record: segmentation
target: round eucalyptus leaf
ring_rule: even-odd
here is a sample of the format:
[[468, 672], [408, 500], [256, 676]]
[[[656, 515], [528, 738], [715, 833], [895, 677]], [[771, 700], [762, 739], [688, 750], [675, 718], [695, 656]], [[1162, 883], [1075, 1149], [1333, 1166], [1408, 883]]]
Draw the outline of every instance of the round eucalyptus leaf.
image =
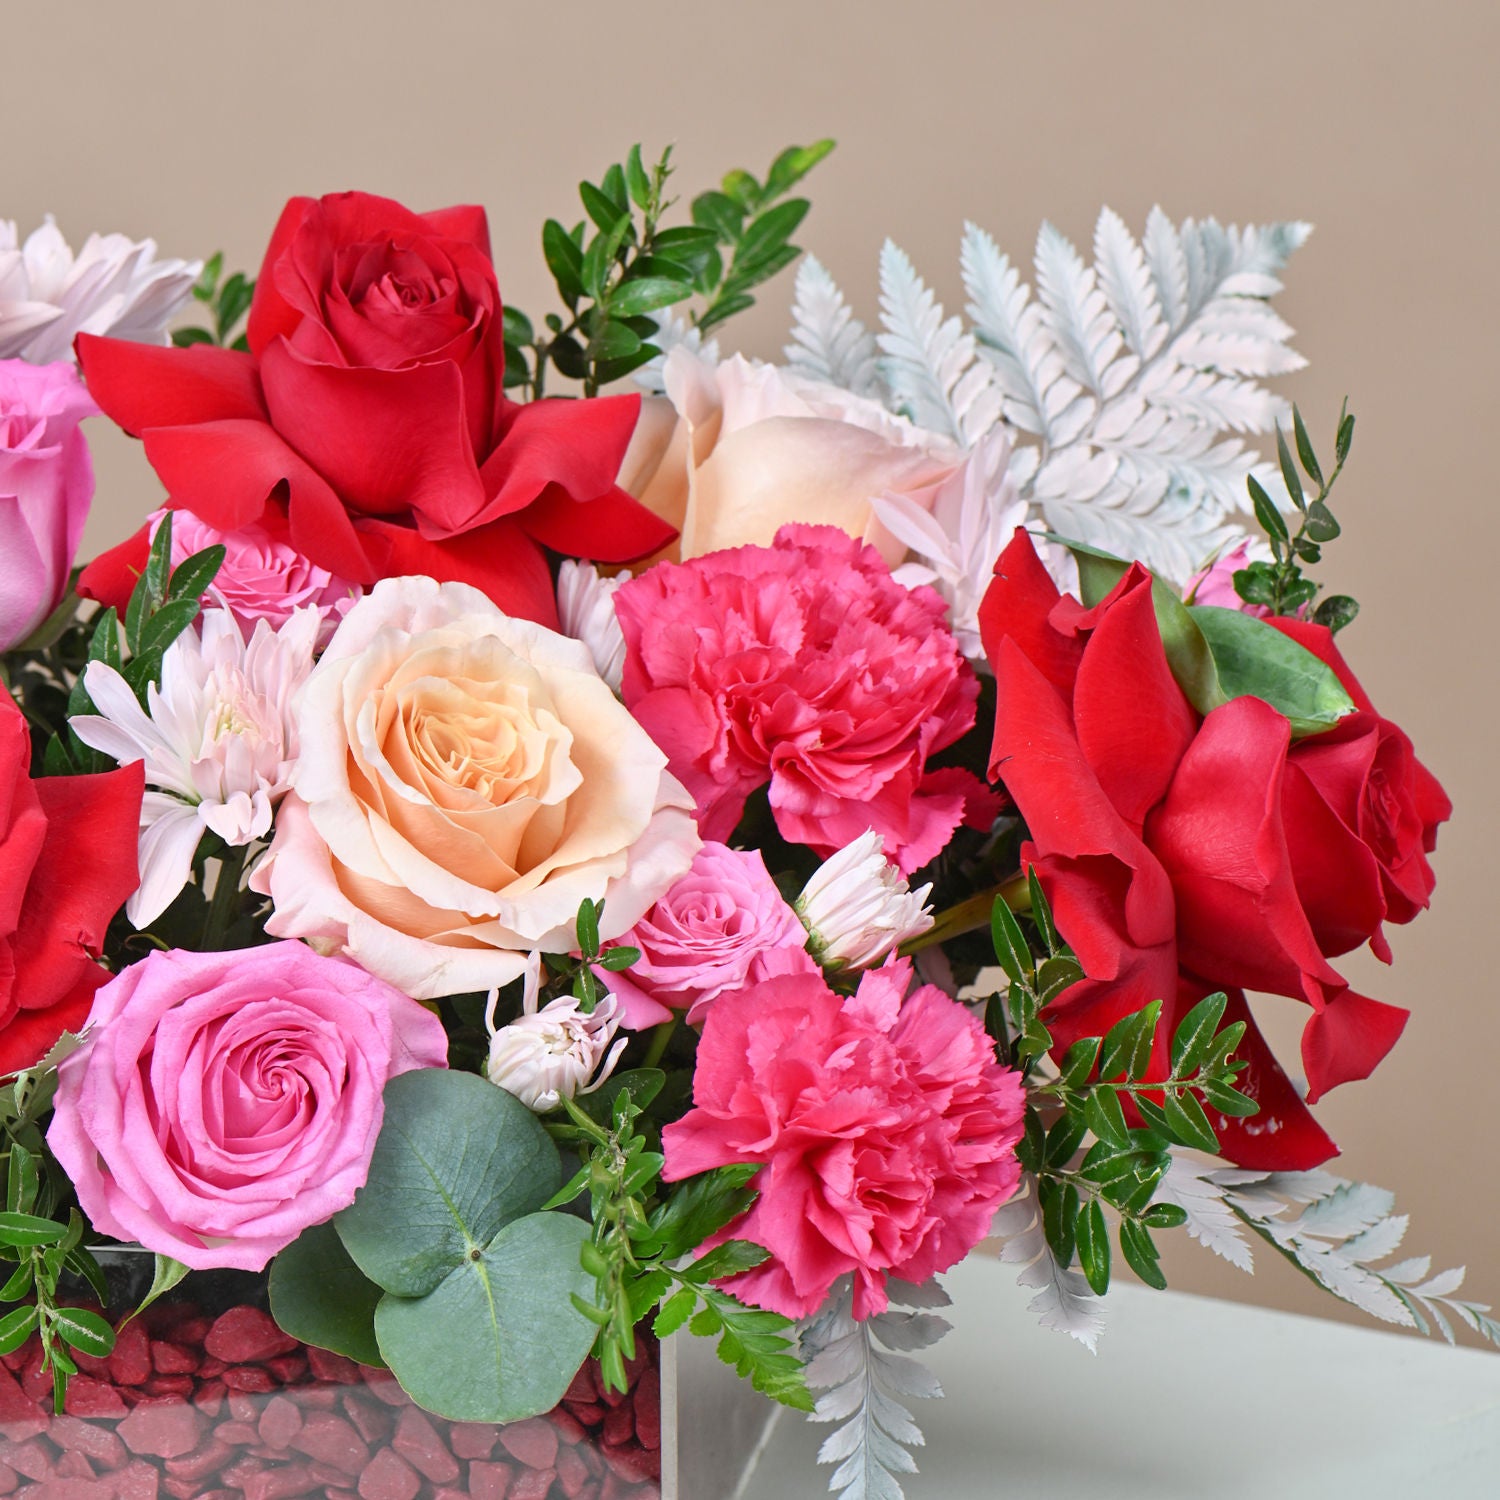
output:
[[327, 1223], [306, 1229], [298, 1239], [278, 1253], [271, 1265], [269, 1284], [271, 1313], [282, 1330], [294, 1338], [372, 1366], [383, 1365], [374, 1330], [374, 1313], [383, 1293], [353, 1262], [332, 1223]]
[[385, 1114], [366, 1182], [352, 1205], [334, 1218], [337, 1231], [357, 1267], [384, 1290], [405, 1297], [421, 1297], [433, 1291], [475, 1249], [486, 1248], [506, 1224], [539, 1208], [563, 1183], [557, 1149], [532, 1112], [510, 1094], [477, 1075], [426, 1068], [397, 1076], [384, 1091]]
[[561, 1212], [544, 1212], [518, 1219], [500, 1232], [488, 1249], [454, 1269], [430, 1294], [415, 1298], [386, 1295], [376, 1311], [375, 1328], [382, 1354], [403, 1388], [421, 1407], [451, 1420], [493, 1423], [515, 1421], [550, 1410], [559, 1402], [595, 1340], [597, 1329], [572, 1306], [571, 1294], [592, 1301], [595, 1280], [580, 1267], [580, 1247], [590, 1231], [581, 1220]]

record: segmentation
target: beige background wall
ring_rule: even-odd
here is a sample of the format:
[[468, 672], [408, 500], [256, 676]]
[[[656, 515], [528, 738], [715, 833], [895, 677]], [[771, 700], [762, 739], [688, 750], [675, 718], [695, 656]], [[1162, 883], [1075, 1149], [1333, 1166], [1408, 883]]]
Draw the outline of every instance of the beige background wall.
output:
[[[464, 200], [488, 205], [504, 294], [534, 314], [546, 306], [538, 234], [543, 217], [577, 213], [571, 186], [635, 142], [677, 142], [681, 189], [691, 194], [731, 164], [761, 169], [782, 144], [833, 134], [842, 145], [814, 179], [816, 207], [801, 237], [870, 311], [878, 245], [890, 233], [955, 306], [961, 221], [972, 216], [1023, 260], [1044, 217], [1084, 244], [1103, 201], [1139, 230], [1154, 201], [1175, 217], [1311, 218], [1318, 232], [1292, 263], [1282, 307], [1312, 368], [1284, 383], [1322, 435], [1347, 391], [1360, 421], [1352, 466], [1340, 488], [1347, 538], [1334, 547], [1328, 577], [1365, 603], [1346, 648], [1379, 706], [1407, 728], [1458, 804], [1439, 851], [1437, 908], [1395, 937], [1396, 969], [1354, 964], [1365, 988], [1414, 1011], [1406, 1037], [1372, 1082], [1337, 1091], [1320, 1113], [1345, 1148], [1344, 1169], [1393, 1187], [1414, 1220], [1410, 1248], [1469, 1263], [1473, 1293], [1500, 1302], [1494, 1084], [1500, 1037], [1494, 985], [1500, 807], [1496, 770], [1496, 385], [1500, 9], [1483, 0], [1418, 6], [1387, 1], [1082, 4], [883, 0], [619, 5], [280, 1], [0, 6], [0, 213], [29, 229], [50, 209], [75, 242], [96, 227], [153, 235], [171, 255], [226, 251], [229, 264], [253, 270], [285, 197], [360, 186], [427, 208]], [[93, 545], [120, 538], [153, 502], [156, 482], [133, 444], [104, 433]], [[1178, 1284], [1319, 1310], [1333, 1306], [1265, 1256], [1254, 1284], [1186, 1245], [1169, 1268]], [[772, 356], [783, 339], [788, 285], [732, 331], [753, 352]], [[1283, 1045], [1290, 1047], [1302, 1014], [1287, 1001]]]

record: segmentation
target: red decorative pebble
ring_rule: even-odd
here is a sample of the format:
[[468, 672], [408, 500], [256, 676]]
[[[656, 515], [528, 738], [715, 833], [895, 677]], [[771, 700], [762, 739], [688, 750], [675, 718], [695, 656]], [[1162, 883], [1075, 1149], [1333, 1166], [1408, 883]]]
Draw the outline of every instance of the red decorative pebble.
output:
[[200, 1379], [205, 1380], [221, 1375], [228, 1366], [227, 1362], [210, 1356], [205, 1356], [198, 1367], [196, 1373]]
[[245, 1500], [287, 1500], [312, 1493], [322, 1487], [308, 1468], [302, 1465], [264, 1469], [250, 1478], [244, 1486]]
[[547, 1413], [546, 1419], [556, 1430], [561, 1441], [565, 1443], [576, 1443], [585, 1440], [587, 1433], [582, 1423], [567, 1410], [559, 1408]]
[[633, 1400], [636, 1433], [642, 1445], [649, 1449], [660, 1449], [660, 1378], [656, 1369], [649, 1367], [641, 1372], [635, 1387]]
[[122, 1467], [128, 1460], [128, 1452], [115, 1431], [100, 1424], [79, 1419], [71, 1415], [53, 1417], [48, 1434], [50, 1441], [63, 1449], [82, 1453], [110, 1470]]
[[79, 1375], [70, 1379], [65, 1398], [65, 1409], [68, 1414], [81, 1418], [101, 1418], [116, 1419], [126, 1416], [128, 1409], [119, 1392], [115, 1387], [90, 1377]]
[[86, 1456], [78, 1452], [65, 1450], [59, 1455], [54, 1472], [55, 1476], [63, 1478], [92, 1480], [97, 1477], [95, 1469]]
[[564, 1406], [584, 1427], [595, 1427], [603, 1421], [606, 1408], [596, 1403], [579, 1403], [568, 1401]]
[[0, 1450], [0, 1460], [26, 1478], [40, 1480], [50, 1476], [53, 1467], [50, 1450], [36, 1437], [20, 1443], [6, 1443]]
[[228, 1395], [229, 1407], [233, 1420], [254, 1425], [258, 1423], [261, 1405], [249, 1395], [239, 1390], [229, 1390]]
[[152, 1375], [152, 1367], [149, 1336], [139, 1322], [131, 1322], [117, 1333], [115, 1348], [109, 1357], [110, 1374], [116, 1385], [133, 1386], [142, 1384]]
[[556, 1474], [554, 1469], [549, 1468], [542, 1470], [526, 1470], [518, 1476], [506, 1500], [546, 1500]]
[[628, 1443], [634, 1435], [635, 1431], [633, 1408], [629, 1405], [623, 1405], [609, 1410], [606, 1414], [603, 1426], [603, 1440], [607, 1447], [615, 1447]]
[[296, 1404], [285, 1397], [275, 1396], [267, 1404], [258, 1424], [258, 1432], [262, 1442], [275, 1449], [285, 1449], [302, 1428], [303, 1422], [302, 1414]]
[[509, 1465], [504, 1463], [472, 1462], [469, 1467], [469, 1493], [472, 1500], [508, 1500], [515, 1470]]
[[591, 1478], [588, 1467], [575, 1448], [564, 1448], [559, 1451], [557, 1463], [557, 1481], [568, 1500], [580, 1500]]
[[[115, 1489], [116, 1500], [157, 1500], [160, 1481], [160, 1474], [154, 1467], [137, 1459], [110, 1476]], [[208, 1500], [208, 1496], [200, 1495], [197, 1500]], [[223, 1495], [224, 1491], [213, 1491], [214, 1495]]]
[[352, 1493], [357, 1482], [356, 1477], [345, 1473], [334, 1466], [314, 1461], [308, 1464], [308, 1469], [315, 1479], [326, 1488], [330, 1488], [341, 1492]]
[[257, 1365], [241, 1365], [226, 1369], [220, 1378], [230, 1390], [258, 1394], [266, 1394], [277, 1389], [279, 1383], [269, 1371]]
[[489, 1459], [498, 1440], [498, 1434], [495, 1428], [484, 1424], [455, 1422], [450, 1426], [449, 1439], [453, 1453], [462, 1460]]
[[388, 1409], [372, 1401], [367, 1401], [349, 1391], [341, 1399], [341, 1403], [351, 1422], [365, 1441], [372, 1443], [387, 1441], [393, 1431], [394, 1421]]
[[549, 1423], [542, 1419], [530, 1419], [505, 1425], [500, 1432], [500, 1442], [509, 1453], [528, 1468], [539, 1470], [553, 1468], [559, 1447], [557, 1433]]
[[215, 1433], [193, 1451], [176, 1458], [168, 1459], [164, 1466], [169, 1477], [200, 1480], [216, 1473], [234, 1457], [233, 1449]]
[[392, 1446], [423, 1476], [434, 1483], [447, 1483], [459, 1477], [459, 1465], [445, 1446], [429, 1418], [418, 1407], [410, 1406], [400, 1413]]
[[421, 1487], [421, 1481], [415, 1470], [392, 1449], [387, 1448], [379, 1451], [361, 1473], [357, 1491], [363, 1500], [413, 1500]]
[[312, 1411], [305, 1417], [301, 1430], [291, 1439], [291, 1447], [310, 1458], [330, 1465], [349, 1475], [359, 1475], [371, 1461], [370, 1449], [352, 1425], [333, 1413]]
[[210, 1417], [217, 1417], [223, 1406], [226, 1389], [220, 1380], [207, 1380], [198, 1386], [192, 1398], [195, 1406], [206, 1415]]
[[140, 1389], [148, 1395], [184, 1397], [190, 1396], [195, 1387], [195, 1380], [190, 1375], [158, 1375], [151, 1378]]
[[392, 1407], [403, 1407], [409, 1404], [410, 1400], [389, 1371], [359, 1366], [360, 1375], [370, 1393], [383, 1403]]
[[169, 1375], [196, 1373], [200, 1362], [196, 1353], [177, 1344], [153, 1339], [150, 1344], [152, 1367], [156, 1373]]
[[306, 1355], [310, 1371], [316, 1379], [348, 1385], [358, 1379], [358, 1367], [354, 1361], [335, 1353], [308, 1345]]
[[229, 1310], [214, 1321], [203, 1342], [207, 1353], [232, 1364], [260, 1361], [291, 1352], [298, 1347], [298, 1342], [283, 1333], [268, 1314], [255, 1307], [241, 1306]]
[[120, 1424], [117, 1430], [120, 1437], [134, 1454], [169, 1458], [188, 1453], [198, 1446], [206, 1425], [205, 1420], [195, 1407], [184, 1401], [162, 1404], [138, 1405]]
[[228, 1445], [247, 1447], [256, 1443], [259, 1438], [258, 1426], [247, 1422], [226, 1421], [220, 1424], [215, 1430], [215, 1434], [219, 1441]]

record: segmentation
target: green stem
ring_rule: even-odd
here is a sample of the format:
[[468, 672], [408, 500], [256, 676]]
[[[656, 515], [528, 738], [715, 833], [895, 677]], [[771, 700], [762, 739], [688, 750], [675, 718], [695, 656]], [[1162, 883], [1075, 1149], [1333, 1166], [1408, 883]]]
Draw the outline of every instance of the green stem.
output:
[[669, 1042], [680, 1022], [680, 1016], [676, 1015], [654, 1028], [650, 1045], [641, 1065], [644, 1068], [654, 1068], [660, 1063]]
[[908, 956], [965, 933], [982, 929], [989, 925], [994, 902], [998, 898], [1014, 912], [1028, 912], [1031, 904], [1029, 886], [1024, 872], [1019, 872], [1006, 881], [976, 894], [938, 913], [932, 928], [902, 944], [899, 951], [902, 956]]
[[201, 943], [203, 951], [215, 951], [231, 929], [238, 914], [240, 895], [239, 885], [248, 852], [248, 846], [230, 846], [220, 857], [214, 892], [205, 923]]

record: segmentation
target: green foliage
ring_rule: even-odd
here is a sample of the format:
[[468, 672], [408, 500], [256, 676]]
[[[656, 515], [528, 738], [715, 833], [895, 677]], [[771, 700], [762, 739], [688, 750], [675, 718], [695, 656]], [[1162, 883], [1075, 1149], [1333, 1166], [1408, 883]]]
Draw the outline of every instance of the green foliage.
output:
[[206, 263], [192, 294], [204, 307], [213, 327], [190, 326], [173, 330], [173, 343], [179, 348], [202, 344], [233, 348], [240, 351], [249, 349], [245, 335], [237, 331], [253, 300], [255, 281], [236, 271], [222, 281], [223, 253], [217, 251]]
[[272, 1313], [297, 1335], [366, 1359], [371, 1346], [417, 1403], [453, 1420], [504, 1422], [537, 1414], [556, 1405], [594, 1341], [594, 1326], [575, 1305], [591, 1283], [578, 1260], [588, 1227], [574, 1215], [545, 1211], [563, 1175], [556, 1148], [535, 1116], [510, 1094], [471, 1074], [427, 1068], [399, 1075], [385, 1089], [385, 1115], [365, 1186], [331, 1226], [305, 1233], [272, 1267]]
[[[1232, 1056], [1246, 1029], [1243, 1021], [1221, 1026], [1228, 999], [1222, 992], [1205, 997], [1182, 1017], [1168, 1039], [1158, 1037], [1163, 1002], [1157, 1000], [1117, 1020], [1103, 1035], [1080, 1038], [1067, 1047], [1050, 1078], [1039, 1071], [1055, 1042], [1043, 1016], [1044, 1008], [1085, 975], [1059, 937], [1044, 891], [1032, 870], [1025, 886], [1034, 938], [1029, 937], [1018, 916], [997, 898], [991, 915], [995, 958], [1009, 980], [1007, 992], [990, 1000], [985, 1021], [1001, 1055], [1027, 1077], [1027, 1108], [1018, 1158], [1035, 1176], [1045, 1238], [1060, 1267], [1078, 1263], [1091, 1288], [1101, 1296], [1109, 1284], [1112, 1258], [1105, 1207], [1117, 1215], [1120, 1254], [1147, 1285], [1164, 1286], [1151, 1230], [1176, 1227], [1187, 1217], [1172, 1206], [1151, 1204], [1175, 1146], [1215, 1153], [1218, 1142], [1204, 1105], [1231, 1117], [1254, 1113], [1256, 1104], [1234, 1086], [1245, 1065]], [[1168, 1064], [1165, 1079], [1159, 1076], [1158, 1057]]]
[[11, 1353], [34, 1334], [40, 1337], [44, 1370], [51, 1370], [55, 1412], [63, 1411], [68, 1378], [78, 1370], [69, 1349], [102, 1358], [114, 1347], [114, 1331], [102, 1316], [86, 1308], [58, 1305], [59, 1282], [65, 1271], [81, 1279], [102, 1294], [104, 1277], [92, 1255], [81, 1245], [86, 1223], [74, 1207], [59, 1221], [62, 1180], [44, 1151], [36, 1121], [50, 1102], [50, 1089], [37, 1089], [31, 1075], [23, 1074], [5, 1094], [0, 1105], [8, 1148], [5, 1175], [5, 1207], [0, 1212], [0, 1265], [11, 1266], [0, 1289], [0, 1302], [17, 1304], [0, 1315], [0, 1353]]
[[[1297, 614], [1313, 604], [1321, 587], [1303, 574], [1302, 567], [1320, 562], [1322, 546], [1338, 537], [1342, 529], [1327, 504], [1327, 498], [1346, 461], [1351, 447], [1355, 419], [1347, 412], [1347, 399], [1341, 411], [1335, 439], [1335, 467], [1326, 479], [1299, 410], [1293, 406], [1293, 426], [1296, 460], [1282, 430], [1277, 431], [1278, 460], [1282, 477], [1300, 519], [1295, 534], [1261, 484], [1252, 475], [1246, 478], [1253, 509], [1273, 551], [1274, 562], [1256, 561], [1233, 575], [1236, 591], [1244, 601], [1266, 607], [1276, 616]], [[1356, 617], [1359, 605], [1348, 595], [1332, 595], [1322, 600], [1310, 616], [1336, 633]], [[1297, 463], [1317, 490], [1311, 499]]]
[[537, 398], [545, 393], [549, 370], [581, 383], [587, 395], [641, 367], [661, 352], [651, 341], [661, 310], [700, 298], [693, 322], [706, 330], [754, 304], [750, 291], [792, 262], [800, 252], [789, 240], [810, 208], [808, 201], [786, 195], [834, 146], [827, 140], [785, 150], [775, 159], [762, 182], [743, 169], [729, 172], [719, 188], [699, 195], [691, 205], [691, 224], [663, 227], [663, 217], [674, 201], [665, 196], [672, 169], [670, 147], [648, 168], [637, 144], [622, 163], [610, 166], [598, 182], [581, 181], [578, 191], [585, 217], [570, 225], [549, 218], [542, 229], [542, 253], [568, 317], [548, 313], [540, 331], [520, 309], [505, 309], [506, 387]]

